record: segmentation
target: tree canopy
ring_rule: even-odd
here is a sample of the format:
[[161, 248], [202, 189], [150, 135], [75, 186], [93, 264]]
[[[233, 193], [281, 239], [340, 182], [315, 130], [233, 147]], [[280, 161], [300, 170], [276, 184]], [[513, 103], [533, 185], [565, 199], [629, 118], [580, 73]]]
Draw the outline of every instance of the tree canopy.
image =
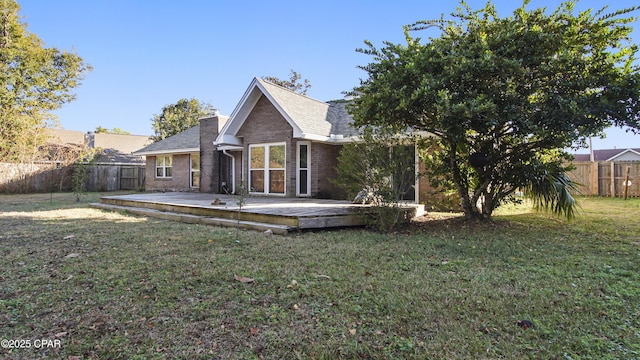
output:
[[103, 133], [110, 134], [127, 135], [131, 135], [131, 133], [127, 131], [121, 129], [117, 127], [115, 128], [109, 129], [101, 126], [97, 126], [94, 131], [94, 133]]
[[[575, 210], [575, 203], [569, 191], [574, 184], [567, 180], [565, 161], [571, 158], [563, 149], [585, 144], [588, 137], [600, 134], [609, 126], [627, 126], [633, 131], [640, 129], [640, 72], [635, 56], [638, 48], [630, 39], [632, 14], [638, 7], [611, 12], [588, 10], [575, 13], [575, 1], [564, 2], [552, 13], [543, 8], [527, 10], [528, 0], [509, 17], [499, 17], [494, 5], [489, 2], [481, 10], [471, 10], [464, 1], [451, 18], [417, 22], [404, 28], [406, 44], [385, 43], [381, 50], [366, 42], [367, 47], [358, 51], [373, 56], [373, 62], [361, 68], [369, 74], [353, 92], [355, 96], [352, 108], [356, 126], [393, 128], [396, 132], [424, 131], [438, 136], [430, 140], [439, 150], [425, 155], [428, 176], [440, 185], [447, 185], [457, 190], [465, 215], [469, 218], [489, 218], [496, 207], [509, 200], [517, 189], [529, 189], [537, 198], [540, 205], [571, 217]], [[439, 30], [440, 36], [423, 41], [410, 35], [428, 28]]]
[[311, 85], [308, 79], [302, 80], [302, 75], [295, 71], [296, 70], [291, 70], [290, 76], [290, 80], [282, 80], [278, 78], [270, 76], [266, 76], [262, 77], [262, 79], [283, 87], [300, 94], [305, 95], [311, 86]]
[[199, 124], [199, 119], [212, 113], [213, 108], [211, 104], [201, 102], [194, 98], [188, 99], [182, 98], [177, 103], [164, 106], [160, 114], [154, 115], [152, 122], [155, 135], [153, 138], [154, 141], [159, 141], [188, 129]]
[[75, 95], [72, 91], [91, 69], [77, 54], [52, 48], [47, 48], [37, 36], [27, 31], [27, 25], [21, 21], [19, 13], [21, 7], [13, 0], [0, 0], [0, 160], [12, 162], [22, 162], [33, 156], [46, 137], [44, 129], [55, 123], [55, 117], [51, 112], [59, 108], [66, 103], [75, 99]]

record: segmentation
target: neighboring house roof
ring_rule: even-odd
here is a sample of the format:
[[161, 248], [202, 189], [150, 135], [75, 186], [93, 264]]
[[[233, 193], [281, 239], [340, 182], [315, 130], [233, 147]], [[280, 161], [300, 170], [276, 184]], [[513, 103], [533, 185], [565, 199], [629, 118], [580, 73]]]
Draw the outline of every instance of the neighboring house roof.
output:
[[50, 137], [50, 142], [56, 144], [66, 144], [85, 145], [85, 133], [78, 131], [69, 130], [61, 129], [50, 129], [48, 130]]
[[144, 157], [135, 154], [127, 153], [123, 153], [117, 150], [107, 149], [102, 149], [100, 153], [96, 155], [94, 160], [97, 164], [128, 165], [144, 165], [145, 163]]
[[149, 145], [133, 153], [134, 154], [144, 156], [164, 154], [180, 154], [198, 152], [200, 151], [200, 125], [197, 125], [184, 131]]
[[241, 146], [243, 141], [235, 136], [263, 94], [274, 106], [293, 129], [293, 137], [303, 139], [326, 142], [343, 142], [358, 132], [351, 127], [352, 117], [346, 110], [344, 102], [322, 102], [292, 91], [258, 78], [254, 78], [238, 105], [216, 139], [215, 144], [221, 146]]
[[[626, 160], [640, 160], [640, 148], [628, 149], [612, 149], [594, 150], [593, 153], [594, 157], [594, 161], [610, 161], [619, 160], [617, 161]], [[590, 161], [590, 154], [574, 154], [574, 161]]]
[[152, 141], [149, 136], [131, 135], [120, 134], [100, 133], [94, 133], [89, 135], [92, 148], [108, 149], [125, 154], [129, 154], [150, 144]]

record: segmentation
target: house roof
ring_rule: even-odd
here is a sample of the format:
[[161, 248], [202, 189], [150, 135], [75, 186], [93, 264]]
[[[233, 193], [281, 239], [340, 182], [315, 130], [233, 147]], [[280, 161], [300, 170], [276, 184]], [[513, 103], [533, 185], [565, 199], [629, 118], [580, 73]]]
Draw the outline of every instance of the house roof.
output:
[[191, 153], [200, 151], [200, 125], [197, 125], [186, 130], [157, 142], [151, 144], [139, 150], [134, 152], [134, 154], [148, 156], [148, 155], [169, 154]]
[[254, 78], [241, 100], [222, 130], [214, 144], [222, 146], [237, 146], [242, 145], [242, 140], [236, 137], [236, 135], [263, 94], [274, 106], [293, 129], [293, 136], [297, 138], [328, 142], [337, 142], [342, 141], [346, 138], [357, 133], [355, 129], [351, 127], [352, 117], [347, 111], [343, 102], [322, 102], [258, 78]]
[[131, 165], [144, 165], [145, 162], [144, 159], [141, 155], [128, 153], [124, 153], [118, 150], [108, 149], [104, 149], [96, 155], [95, 162], [98, 164], [114, 164], [124, 165], [122, 164]]
[[146, 146], [152, 142], [151, 138], [148, 136], [121, 134], [99, 133], [93, 133], [93, 142], [92, 147], [97, 148], [108, 149], [119, 152], [123, 154], [129, 154]]
[[85, 145], [85, 133], [79, 131], [60, 129], [48, 129], [50, 137], [49, 139], [51, 143], [58, 144], [66, 144]]
[[151, 141], [148, 136], [127, 135], [122, 134], [90, 133], [86, 134], [80, 131], [60, 129], [49, 129], [50, 139], [49, 137], [50, 145], [57, 146], [65, 146], [73, 148], [77, 147], [82, 148], [98, 148], [101, 150], [96, 156], [95, 162], [99, 164], [144, 164], [144, 158], [140, 155], [136, 154], [132, 154], [132, 151], [139, 149]]
[[[594, 161], [612, 161], [626, 154], [631, 155], [637, 155], [640, 159], [640, 148], [630, 148], [626, 149], [611, 149], [595, 150], [593, 151], [594, 157]], [[590, 161], [590, 154], [574, 154], [574, 161]]]

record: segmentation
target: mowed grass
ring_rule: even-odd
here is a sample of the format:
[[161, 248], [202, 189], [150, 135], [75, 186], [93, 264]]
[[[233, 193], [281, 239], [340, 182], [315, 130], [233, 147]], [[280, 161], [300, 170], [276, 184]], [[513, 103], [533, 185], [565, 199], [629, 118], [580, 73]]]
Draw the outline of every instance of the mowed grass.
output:
[[[379, 234], [360, 229], [308, 232], [286, 236], [271, 236], [255, 231], [241, 231], [237, 243], [234, 229], [185, 224], [89, 209], [86, 203], [97, 200], [99, 194], [87, 194], [79, 204], [72, 194], [0, 196], [0, 338], [17, 340], [60, 339], [60, 348], [0, 349], [3, 359], [55, 358], [68, 359], [422, 359], [481, 358], [584, 359], [640, 359], [640, 199], [583, 198], [580, 218], [570, 223], [520, 206], [501, 211], [491, 224], [471, 224], [445, 214], [436, 214], [394, 234]], [[532, 321], [534, 328], [517, 326], [520, 320]], [[237, 282], [235, 275], [254, 279], [252, 283]]]

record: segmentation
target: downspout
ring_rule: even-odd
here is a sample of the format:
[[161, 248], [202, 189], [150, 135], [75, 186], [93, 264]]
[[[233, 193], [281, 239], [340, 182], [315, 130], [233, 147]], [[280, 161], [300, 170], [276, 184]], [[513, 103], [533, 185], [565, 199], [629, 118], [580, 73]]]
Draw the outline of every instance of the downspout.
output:
[[226, 148], [225, 150], [222, 150], [223, 154], [231, 158], [232, 164], [231, 162], [232, 168], [231, 173], [231, 177], [232, 185], [231, 183], [232, 194], [235, 194], [235, 182], [236, 184], [235, 177], [235, 156], [227, 152]]

